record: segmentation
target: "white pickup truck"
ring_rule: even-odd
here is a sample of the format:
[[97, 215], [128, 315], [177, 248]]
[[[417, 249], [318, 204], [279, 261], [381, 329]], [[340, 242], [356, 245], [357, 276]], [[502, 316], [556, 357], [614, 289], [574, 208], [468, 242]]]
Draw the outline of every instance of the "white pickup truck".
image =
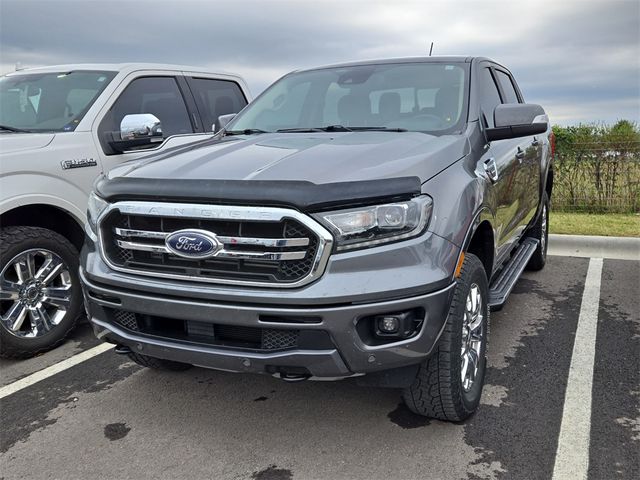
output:
[[218, 117], [239, 112], [250, 100], [248, 89], [243, 79], [235, 75], [210, 72], [197, 67], [145, 64], [85, 64], [46, 67], [19, 71], [0, 77], [0, 357], [17, 358], [28, 357], [58, 345], [74, 326], [83, 306], [78, 274], [78, 253], [84, 238], [83, 230], [89, 193], [95, 177], [125, 161], [191, 144], [206, 142], [215, 134]]

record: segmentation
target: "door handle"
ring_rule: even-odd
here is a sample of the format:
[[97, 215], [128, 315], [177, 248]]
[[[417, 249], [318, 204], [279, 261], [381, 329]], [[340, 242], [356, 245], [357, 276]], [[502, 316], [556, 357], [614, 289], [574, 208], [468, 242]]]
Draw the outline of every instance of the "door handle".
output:
[[486, 173], [489, 178], [493, 183], [497, 182], [499, 176], [497, 166], [494, 158], [490, 158], [484, 161], [484, 168]]
[[515, 156], [521, 164], [525, 156], [525, 151], [524, 151], [519, 147], [518, 146], [518, 150]]

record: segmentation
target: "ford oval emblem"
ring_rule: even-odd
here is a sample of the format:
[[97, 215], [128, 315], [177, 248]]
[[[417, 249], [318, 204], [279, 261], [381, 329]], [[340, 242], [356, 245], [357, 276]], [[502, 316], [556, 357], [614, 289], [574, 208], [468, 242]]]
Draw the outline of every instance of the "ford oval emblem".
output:
[[213, 233], [201, 230], [186, 229], [173, 232], [166, 237], [165, 244], [168, 250], [176, 255], [186, 258], [199, 259], [207, 258], [216, 254], [223, 246]]

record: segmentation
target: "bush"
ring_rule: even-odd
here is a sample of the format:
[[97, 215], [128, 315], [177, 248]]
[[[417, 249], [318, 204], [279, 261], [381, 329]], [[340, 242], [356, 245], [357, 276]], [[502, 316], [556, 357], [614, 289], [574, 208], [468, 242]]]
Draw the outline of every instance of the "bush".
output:
[[556, 137], [556, 149], [554, 187], [552, 198], [553, 208], [558, 211], [567, 211], [601, 213], [609, 212], [622, 213], [636, 213], [640, 211], [640, 131], [637, 124], [622, 119], [614, 125], [591, 124], [565, 127], [554, 126], [553, 130]]

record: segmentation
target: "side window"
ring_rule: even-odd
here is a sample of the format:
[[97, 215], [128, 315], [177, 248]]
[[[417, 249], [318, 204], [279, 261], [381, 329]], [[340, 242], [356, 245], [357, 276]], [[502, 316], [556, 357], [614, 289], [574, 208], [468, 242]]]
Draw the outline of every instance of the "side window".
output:
[[494, 114], [495, 107], [501, 103], [499, 92], [490, 69], [488, 68], [483, 68], [480, 73], [480, 104], [482, 112], [486, 119], [487, 123], [490, 128], [494, 127]]
[[174, 77], [142, 77], [132, 81], [125, 89], [113, 105], [100, 126], [101, 131], [119, 131], [120, 123], [125, 115], [132, 114], [150, 113], [154, 115], [160, 120], [164, 137], [179, 134], [194, 133], [185, 102]]
[[510, 76], [504, 72], [496, 69], [497, 76], [501, 86], [506, 98], [504, 103], [520, 103], [515, 89]]
[[215, 123], [217, 129], [218, 116], [239, 112], [247, 103], [247, 102], [238, 84], [232, 81], [220, 80], [201, 78], [190, 78], [190, 85], [196, 98], [198, 108], [201, 113], [205, 127], [205, 131], [209, 131]]

